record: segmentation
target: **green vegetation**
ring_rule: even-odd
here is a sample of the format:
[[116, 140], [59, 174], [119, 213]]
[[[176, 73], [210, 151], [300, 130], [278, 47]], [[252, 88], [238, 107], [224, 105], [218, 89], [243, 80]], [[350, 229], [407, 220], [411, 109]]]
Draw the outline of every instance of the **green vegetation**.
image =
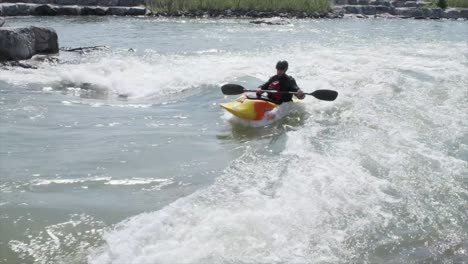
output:
[[229, 9], [233, 11], [275, 11], [294, 12], [301, 11], [310, 13], [311, 12], [325, 12], [330, 10], [330, 5], [329, 0], [147, 0], [147, 6], [156, 12], [192, 11], [198, 10], [209, 11], [223, 11]]
[[447, 1], [445, 0], [438, 0], [436, 5], [441, 8], [444, 9], [448, 8], [447, 7]]
[[437, 7], [444, 9], [448, 7], [463, 8], [468, 8], [468, 0], [432, 0], [432, 4], [426, 7], [434, 8]]
[[449, 7], [455, 7], [464, 8], [468, 8], [468, 0], [447, 0], [447, 3]]

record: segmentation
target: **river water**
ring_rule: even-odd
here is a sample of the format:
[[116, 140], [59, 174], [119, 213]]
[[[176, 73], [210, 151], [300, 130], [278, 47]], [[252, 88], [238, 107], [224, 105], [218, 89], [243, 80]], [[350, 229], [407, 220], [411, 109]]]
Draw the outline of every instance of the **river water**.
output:
[[[61, 47], [106, 45], [110, 48], [83, 54], [61, 52], [62, 63], [39, 63], [37, 69], [0, 69], [0, 263], [409, 263], [465, 263], [468, 258], [468, 25], [462, 21], [377, 20], [292, 20], [289, 26], [264, 26], [251, 24], [246, 20], [125, 18], [36, 18], [9, 18], [8, 26], [46, 25], [56, 29]], [[236, 123], [218, 105], [236, 97], [221, 95], [220, 84], [231, 82], [254, 88], [275, 73], [274, 65], [280, 58], [290, 61], [290, 73], [304, 90], [329, 89], [339, 91], [339, 98], [331, 103], [307, 97], [302, 103], [305, 113], [288, 117], [264, 128], [250, 128]]]

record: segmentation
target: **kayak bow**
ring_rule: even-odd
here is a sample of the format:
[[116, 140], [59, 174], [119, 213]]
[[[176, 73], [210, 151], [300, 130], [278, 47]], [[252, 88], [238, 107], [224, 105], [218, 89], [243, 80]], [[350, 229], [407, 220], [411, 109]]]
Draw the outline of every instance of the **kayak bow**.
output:
[[234, 101], [226, 103], [220, 104], [221, 107], [229, 112], [235, 116], [243, 119], [256, 121], [264, 119], [266, 113], [272, 110], [278, 106], [278, 105], [270, 101], [262, 99], [254, 98], [250, 98], [245, 95], [242, 95]]

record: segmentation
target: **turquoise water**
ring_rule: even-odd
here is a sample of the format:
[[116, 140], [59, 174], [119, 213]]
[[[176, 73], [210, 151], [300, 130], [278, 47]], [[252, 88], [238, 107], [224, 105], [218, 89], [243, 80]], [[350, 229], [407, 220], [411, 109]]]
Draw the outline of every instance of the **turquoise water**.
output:
[[[7, 22], [9, 26], [46, 25], [57, 29], [61, 47], [107, 45], [108, 49], [80, 55], [61, 53], [62, 64], [38, 64], [38, 69], [0, 69], [0, 76], [0, 218], [0, 263], [406, 263], [410, 262], [462, 263], [468, 259], [468, 113], [468, 28], [463, 21], [369, 20], [292, 20], [290, 25], [273, 27], [254, 25], [245, 20], [122, 18], [81, 18], [11, 18]], [[302, 103], [305, 113], [292, 115], [265, 128], [249, 128], [238, 123], [220, 109], [219, 104], [234, 99], [220, 94], [220, 85], [227, 82], [239, 83], [249, 88], [255, 87], [274, 73], [274, 65], [279, 58], [290, 61], [290, 72], [303, 90], [332, 89], [341, 93], [335, 102], [324, 102], [308, 97]]]

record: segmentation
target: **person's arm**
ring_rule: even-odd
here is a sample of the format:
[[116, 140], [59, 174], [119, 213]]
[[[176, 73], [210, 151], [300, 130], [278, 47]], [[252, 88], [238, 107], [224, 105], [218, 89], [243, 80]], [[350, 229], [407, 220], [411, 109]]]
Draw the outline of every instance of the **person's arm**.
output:
[[301, 100], [305, 98], [305, 94], [303, 92], [298, 86], [294, 78], [292, 77], [290, 77], [290, 91], [294, 92], [298, 92], [299, 93], [295, 94], [296, 97]]
[[271, 77], [268, 81], [258, 87], [257, 90], [256, 95], [257, 93], [257, 97], [262, 97], [260, 96], [264, 93], [259, 90], [267, 90], [269, 86], [272, 82], [273, 77]]

